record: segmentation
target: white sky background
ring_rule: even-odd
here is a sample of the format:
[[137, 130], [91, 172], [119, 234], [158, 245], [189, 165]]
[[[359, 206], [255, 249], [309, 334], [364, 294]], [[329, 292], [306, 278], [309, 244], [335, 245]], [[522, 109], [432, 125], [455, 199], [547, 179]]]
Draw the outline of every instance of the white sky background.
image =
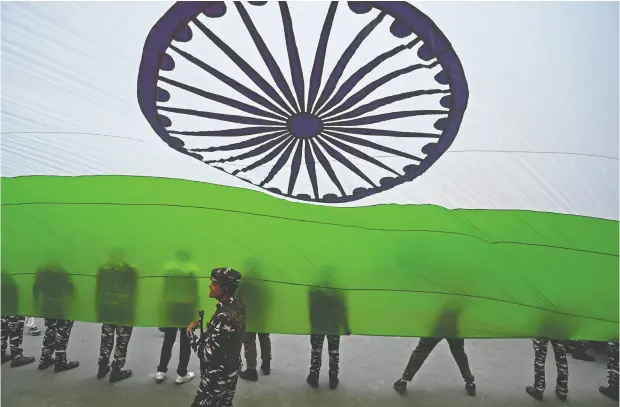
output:
[[[539, 210], [618, 219], [618, 70], [618, 3], [515, 2], [511, 3], [416, 3], [449, 38], [464, 67], [470, 90], [469, 107], [453, 146], [419, 179], [347, 205], [371, 205], [381, 203], [430, 203], [452, 208], [507, 208]], [[146, 34], [173, 3], [130, 3], [2, 3], [1, 86], [2, 176], [119, 174], [171, 177], [260, 189], [170, 149], [153, 131], [138, 107], [136, 95], [137, 71]], [[327, 3], [290, 3], [305, 76], [306, 88]], [[226, 17], [202, 20], [270, 82], [274, 83], [242, 25], [233, 5], [229, 3]], [[356, 17], [342, 3], [339, 7], [329, 44], [323, 82], [350, 41], [376, 13]], [[290, 77], [277, 5], [273, 4], [258, 8], [245, 4], [290, 84]], [[355, 55], [340, 82], [375, 56], [411, 39], [396, 40], [387, 33], [392, 19], [388, 16]], [[177, 67], [168, 77], [230, 97], [237, 97], [224, 86], [194, 70], [176, 56]], [[426, 88], [436, 71], [428, 70], [393, 82], [363, 102], [403, 91]], [[239, 114], [167, 87], [172, 96], [169, 106]], [[175, 128], [190, 130], [244, 127], [239, 125], [169, 114]], [[419, 62], [413, 50], [389, 60], [356, 87], [354, 92], [385, 73]], [[434, 119], [414, 118], [373, 126], [384, 129], [431, 131]], [[226, 58], [208, 59], [209, 63], [251, 88], [253, 84]], [[179, 48], [210, 56], [220, 52], [194, 32], [194, 40]], [[383, 138], [380, 142], [418, 155], [421, 140], [390, 140]], [[606, 158], [577, 155], [461, 152], [465, 150], [496, 150], [573, 153], [612, 157]], [[424, 108], [423, 101], [410, 100], [373, 113]], [[343, 185], [347, 191], [364, 184], [357, 176], [343, 173]], [[301, 174], [298, 192], [308, 192], [309, 178]], [[200, 147], [204, 139], [183, 139]], [[288, 179], [275, 177], [274, 183], [285, 183]], [[260, 181], [268, 170], [254, 175]], [[106, 137], [78, 133], [110, 134]]]

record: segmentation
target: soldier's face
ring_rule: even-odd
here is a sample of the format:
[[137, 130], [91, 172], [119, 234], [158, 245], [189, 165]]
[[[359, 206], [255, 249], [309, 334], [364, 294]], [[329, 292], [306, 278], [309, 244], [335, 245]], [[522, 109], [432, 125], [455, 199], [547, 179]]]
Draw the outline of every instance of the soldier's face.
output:
[[211, 281], [211, 283], [209, 287], [210, 289], [209, 297], [212, 298], [218, 298], [222, 296], [223, 292], [222, 288], [221, 287], [218, 283]]

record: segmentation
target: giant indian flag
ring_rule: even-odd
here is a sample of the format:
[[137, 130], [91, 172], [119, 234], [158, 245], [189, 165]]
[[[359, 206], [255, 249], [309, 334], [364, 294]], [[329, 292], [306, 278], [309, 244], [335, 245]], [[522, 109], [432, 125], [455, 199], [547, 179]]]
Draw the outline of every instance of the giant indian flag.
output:
[[186, 324], [198, 309], [211, 310], [216, 302], [208, 298], [210, 269], [230, 266], [244, 273], [240, 294], [248, 309], [249, 331], [304, 334], [320, 331], [316, 315], [330, 333], [405, 336], [444, 335], [485, 338], [546, 336], [606, 340], [618, 337], [618, 3], [571, 3], [239, 2], [59, 2], [1, 3], [2, 258], [2, 314], [57, 316], [91, 322], [122, 322], [144, 327]]

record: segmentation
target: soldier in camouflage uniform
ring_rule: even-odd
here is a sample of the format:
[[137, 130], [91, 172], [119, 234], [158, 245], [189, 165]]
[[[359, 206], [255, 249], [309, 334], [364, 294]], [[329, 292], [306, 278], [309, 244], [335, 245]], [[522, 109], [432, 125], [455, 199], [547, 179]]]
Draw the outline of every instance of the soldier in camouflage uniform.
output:
[[202, 368], [200, 385], [191, 407], [207, 406], [212, 407], [231, 407], [241, 367], [241, 350], [246, 324], [245, 308], [235, 296], [235, 292], [241, 278], [241, 274], [235, 270], [228, 268], [219, 268], [213, 270], [211, 274], [210, 297], [218, 299], [217, 308], [207, 326], [198, 338], [193, 332], [198, 326], [200, 322], [195, 321], [188, 326], [187, 331], [192, 347], [200, 359]]
[[132, 370], [123, 368], [125, 364], [128, 345], [132, 333], [133, 327], [120, 325], [102, 324], [100, 354], [98, 365], [99, 365], [97, 377], [99, 379], [105, 377], [110, 370], [109, 361], [114, 344], [115, 333], [116, 335], [116, 346], [114, 350], [114, 360], [112, 363], [112, 371], [109, 380], [111, 382], [117, 382], [126, 379], [132, 375]]
[[[24, 322], [24, 317], [14, 316], [3, 316], [1, 319], [1, 351], [2, 349], [1, 362], [3, 363], [11, 361], [11, 367], [17, 367], [32, 363], [34, 362], [34, 357], [27, 357], [23, 356], [22, 346]], [[14, 277], [6, 270], [2, 268], [1, 287], [1, 308], [4, 313], [18, 313], [19, 297], [19, 292]], [[10, 341], [10, 353], [6, 354], [8, 346]]]
[[135, 301], [137, 285], [137, 273], [135, 269], [123, 261], [123, 254], [120, 250], [112, 254], [111, 261], [98, 270], [96, 298], [98, 321], [113, 322], [123, 324], [102, 324], [99, 364], [97, 379], [105, 377], [110, 370], [109, 361], [114, 345], [114, 340], [116, 335], [116, 346], [114, 350], [114, 359], [109, 381], [116, 382], [126, 379], [132, 375], [132, 371], [123, 369], [125, 363], [128, 344], [131, 337], [135, 315]]
[[[24, 324], [25, 318], [18, 316], [5, 316], [1, 318], [1, 339], [2, 363], [11, 361], [10, 367], [17, 367], [26, 365], [34, 362], [36, 358], [24, 356], [22, 347]], [[10, 342], [10, 353], [6, 354], [8, 342]]]
[[[313, 388], [317, 388], [322, 361], [323, 345], [327, 337], [327, 341], [329, 360], [329, 379], [330, 389], [336, 389], [339, 383], [339, 357], [340, 331], [349, 336], [351, 332], [348, 322], [346, 299], [335, 290], [320, 288], [312, 288], [309, 292], [309, 302], [311, 333], [310, 339], [311, 347], [311, 356], [310, 367], [306, 382]], [[323, 270], [326, 281], [320, 285], [326, 288], [329, 284], [330, 270]]]
[[549, 342], [551, 342], [554, 351], [557, 368], [556, 396], [563, 401], [567, 399], [568, 387], [567, 389], [568, 379], [568, 367], [565, 347], [563, 343], [557, 340], [550, 339], [543, 337], [533, 339], [533, 344], [535, 355], [534, 371], [535, 375], [534, 386], [527, 386], [525, 391], [537, 400], [542, 400], [546, 384], [545, 379], [545, 364]]
[[618, 342], [610, 341], [608, 344], [607, 354], [608, 353], [607, 369], [608, 377], [608, 386], [602, 386], [598, 389], [602, 394], [610, 398], [615, 401], [619, 401], [619, 361], [618, 357], [619, 355]]
[[593, 361], [596, 359], [587, 353], [589, 345], [589, 341], [581, 340], [576, 340], [574, 341], [568, 341], [568, 344], [565, 346], [567, 353], [572, 353], [572, 357], [575, 359], [585, 361]]
[[437, 344], [444, 339], [448, 342], [451, 352], [465, 382], [465, 391], [470, 396], [475, 396], [476, 387], [474, 383], [475, 379], [471, 371], [468, 358], [464, 348], [464, 339], [459, 339], [458, 324], [459, 318], [462, 311], [461, 305], [457, 302], [448, 302], [440, 312], [437, 320], [433, 328], [432, 337], [422, 337], [410, 357], [409, 361], [401, 378], [394, 383], [393, 388], [398, 392], [402, 394], [406, 391], [407, 383], [411, 381]]
[[[40, 370], [44, 370], [55, 364], [54, 372], [60, 372], [70, 370], [79, 366], [79, 362], [75, 361], [67, 361], [66, 352], [71, 332], [74, 322], [73, 320], [66, 320], [46, 318], [45, 321], [46, 331], [43, 339], [42, 352], [38, 368]], [[55, 353], [55, 361], [53, 358]]]
[[[74, 321], [65, 319], [68, 304], [74, 293], [74, 287], [70, 276], [59, 264], [51, 263], [40, 268], [37, 273], [33, 290], [34, 300], [40, 311], [45, 317], [46, 331], [43, 340], [41, 357], [39, 363], [38, 370], [44, 370], [55, 364], [55, 372], [60, 372], [79, 367], [79, 362], [75, 361], [67, 362], [66, 351]], [[55, 353], [55, 361], [53, 357]]]

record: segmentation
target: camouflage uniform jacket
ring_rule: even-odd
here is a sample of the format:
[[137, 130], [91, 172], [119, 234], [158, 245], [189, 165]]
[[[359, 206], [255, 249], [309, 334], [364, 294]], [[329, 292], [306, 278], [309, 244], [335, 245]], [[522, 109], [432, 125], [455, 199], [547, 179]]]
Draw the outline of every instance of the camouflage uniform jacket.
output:
[[193, 332], [189, 335], [191, 346], [197, 354], [208, 375], [219, 374], [228, 375], [238, 370], [240, 365], [240, 356], [243, 339], [246, 327], [246, 314], [244, 305], [234, 297], [218, 302], [216, 310], [208, 324], [204, 329], [203, 340]]

